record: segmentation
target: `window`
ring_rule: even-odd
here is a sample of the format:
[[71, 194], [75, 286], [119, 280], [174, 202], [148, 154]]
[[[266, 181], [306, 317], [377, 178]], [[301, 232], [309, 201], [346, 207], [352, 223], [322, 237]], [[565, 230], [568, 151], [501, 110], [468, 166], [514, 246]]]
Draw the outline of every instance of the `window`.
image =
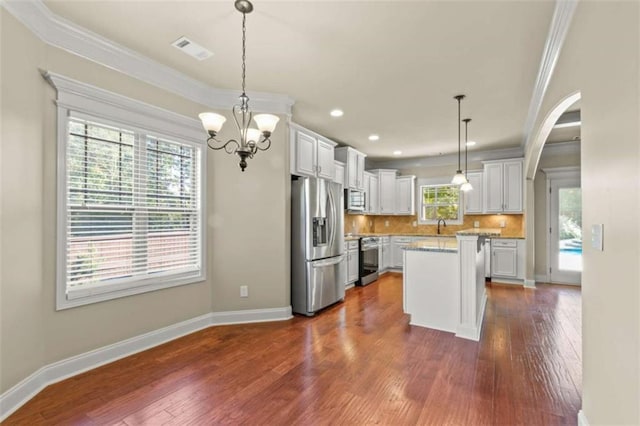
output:
[[420, 224], [433, 224], [437, 223], [438, 219], [444, 219], [447, 223], [458, 224], [462, 223], [461, 194], [459, 186], [446, 184], [442, 185], [423, 185], [419, 186], [420, 201], [419, 220]]
[[[204, 281], [203, 202], [204, 161], [201, 141], [190, 140], [191, 133], [187, 130], [185, 138], [180, 138], [181, 127], [166, 121], [171, 113], [155, 110], [148, 106], [144, 114], [155, 113], [168, 124], [164, 127], [147, 118], [148, 130], [143, 127], [145, 119], [137, 114], [135, 101], [128, 100], [120, 115], [105, 107], [108, 116], [100, 116], [102, 104], [98, 102], [94, 105], [95, 115], [58, 105], [59, 125], [58, 157], [59, 161], [58, 192], [58, 309], [66, 308], [173, 286]], [[135, 123], [127, 122], [126, 116]]]

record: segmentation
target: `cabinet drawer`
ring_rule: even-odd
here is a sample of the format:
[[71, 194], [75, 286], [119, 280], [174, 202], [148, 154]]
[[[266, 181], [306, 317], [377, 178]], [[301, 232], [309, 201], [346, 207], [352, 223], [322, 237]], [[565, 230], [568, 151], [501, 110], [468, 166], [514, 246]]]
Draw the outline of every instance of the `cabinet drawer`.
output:
[[387, 237], [382, 237], [380, 238], [380, 242], [383, 244], [388, 244], [390, 240], [390, 237], [386, 236]]
[[348, 249], [351, 250], [355, 249], [357, 250], [359, 246], [359, 242], [358, 240], [354, 240], [352, 241], [348, 241]]
[[510, 240], [492, 239], [490, 244], [494, 247], [509, 247], [516, 248], [517, 246], [517, 241], [515, 240]]
[[410, 237], [394, 237], [393, 240], [394, 243], [407, 243], [412, 241], [412, 238]]

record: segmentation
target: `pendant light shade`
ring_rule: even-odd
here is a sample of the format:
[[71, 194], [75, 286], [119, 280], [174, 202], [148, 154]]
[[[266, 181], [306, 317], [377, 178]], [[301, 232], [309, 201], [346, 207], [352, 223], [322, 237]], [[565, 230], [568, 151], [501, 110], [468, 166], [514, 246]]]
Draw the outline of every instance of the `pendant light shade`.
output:
[[458, 168], [451, 182], [454, 185], [461, 185], [468, 181], [467, 180], [465, 175], [462, 171], [461, 166], [461, 133], [460, 129], [461, 107], [461, 100], [465, 98], [465, 95], [457, 95], [453, 98], [456, 99], [458, 103], [458, 122], [457, 120], [458, 128]]
[[463, 120], [465, 123], [465, 182], [461, 185], [460, 190], [464, 192], [471, 191], [473, 188], [466, 175], [468, 171], [468, 162], [467, 164], [468, 156], [468, 124], [471, 120], [469, 117]]

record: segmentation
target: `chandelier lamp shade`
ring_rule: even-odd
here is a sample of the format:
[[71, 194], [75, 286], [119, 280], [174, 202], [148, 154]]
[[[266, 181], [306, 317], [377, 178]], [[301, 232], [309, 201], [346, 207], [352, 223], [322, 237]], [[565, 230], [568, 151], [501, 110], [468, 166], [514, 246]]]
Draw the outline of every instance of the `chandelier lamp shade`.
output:
[[465, 98], [465, 95], [457, 95], [453, 98], [456, 99], [458, 103], [458, 164], [458, 168], [451, 182], [454, 185], [461, 185], [467, 182], [465, 175], [462, 171], [461, 166], [461, 132], [460, 125], [461, 119], [460, 121], [461, 113], [461, 100]]
[[467, 178], [468, 166], [468, 125], [471, 120], [470, 118], [466, 118], [462, 120], [465, 124], [465, 181], [460, 187], [460, 191], [467, 192], [473, 190], [473, 187]]
[[[249, 106], [249, 98], [246, 94], [245, 86], [246, 74], [246, 15], [254, 9], [251, 2], [247, 0], [235, 0], [235, 7], [242, 15], [242, 91], [239, 104], [233, 106], [232, 113], [238, 132], [238, 139], [230, 139], [225, 142], [216, 138], [226, 120], [225, 116], [212, 112], [204, 112], [198, 115], [208, 135], [207, 144], [212, 150], [219, 150], [223, 149], [230, 154], [237, 154], [240, 159], [239, 165], [243, 173], [247, 166], [246, 160], [253, 158], [258, 151], [267, 151], [271, 145], [270, 138], [280, 118], [271, 114], [258, 114], [254, 116]], [[253, 119], [257, 128], [249, 127]]]

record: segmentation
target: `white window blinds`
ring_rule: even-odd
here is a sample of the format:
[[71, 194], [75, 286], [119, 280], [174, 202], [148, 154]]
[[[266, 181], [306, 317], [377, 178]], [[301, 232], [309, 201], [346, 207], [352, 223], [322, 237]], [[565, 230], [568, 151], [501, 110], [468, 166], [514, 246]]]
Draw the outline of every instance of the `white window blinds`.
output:
[[73, 115], [67, 121], [66, 170], [66, 278], [67, 299], [71, 299], [169, 280], [200, 276], [202, 267], [201, 166], [201, 147], [193, 144], [161, 138], [139, 130], [122, 128]]

